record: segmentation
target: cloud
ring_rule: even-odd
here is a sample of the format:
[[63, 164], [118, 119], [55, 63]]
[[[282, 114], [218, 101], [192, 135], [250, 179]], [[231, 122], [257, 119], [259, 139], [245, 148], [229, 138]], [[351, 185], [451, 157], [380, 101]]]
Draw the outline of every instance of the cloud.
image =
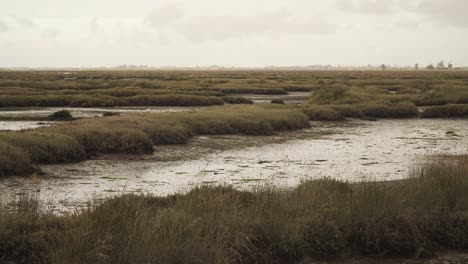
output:
[[0, 21], [0, 32], [4, 32], [8, 31], [9, 27], [6, 23], [1, 20]]
[[[437, 23], [442, 25], [459, 27], [468, 28], [468, 21], [466, 13], [468, 9], [468, 0], [419, 0], [415, 1], [399, 0], [336, 0], [337, 6], [343, 11], [359, 14], [384, 15], [397, 15], [404, 12], [423, 19], [425, 23]], [[400, 22], [396, 24], [401, 24]]]
[[424, 15], [427, 20], [433, 21], [437, 21], [442, 24], [447, 25], [458, 27], [468, 28], [467, 10], [468, 10], [468, 0], [422, 0], [417, 9], [413, 9], [414, 12], [418, 12]]
[[36, 26], [36, 24], [31, 20], [27, 18], [23, 17], [15, 17], [14, 19], [21, 27], [30, 29], [31, 28], [35, 28]]
[[305, 17], [296, 16], [285, 9], [279, 9], [275, 11], [267, 13], [247, 16], [229, 14], [213, 16], [190, 16], [186, 14], [185, 10], [180, 8], [180, 6], [167, 6], [159, 10], [154, 10], [147, 15], [144, 22], [160, 34], [167, 34], [178, 35], [190, 41], [217, 41], [271, 34], [326, 34], [334, 32], [338, 30], [338, 26], [327, 20], [324, 16], [312, 15]]
[[54, 38], [58, 37], [61, 33], [58, 29], [54, 28], [48, 28], [42, 31], [42, 36], [46, 37], [47, 38]]
[[154, 28], [160, 28], [165, 26], [170, 25], [180, 20], [184, 17], [185, 13], [184, 6], [179, 3], [169, 3], [159, 7], [161, 8], [151, 10], [149, 14], [145, 17], [144, 22], [145, 24], [149, 25]]
[[418, 30], [420, 27], [420, 23], [418, 20], [410, 19], [403, 19], [396, 22], [396, 26], [404, 29], [413, 30]]
[[90, 24], [90, 31], [94, 33], [96, 33], [100, 31], [100, 25], [99, 21], [97, 17], [95, 17], [91, 19]]
[[344, 11], [351, 12], [367, 14], [382, 15], [390, 15], [396, 12], [400, 9], [401, 5], [399, 0], [337, 0], [337, 4], [340, 9]]

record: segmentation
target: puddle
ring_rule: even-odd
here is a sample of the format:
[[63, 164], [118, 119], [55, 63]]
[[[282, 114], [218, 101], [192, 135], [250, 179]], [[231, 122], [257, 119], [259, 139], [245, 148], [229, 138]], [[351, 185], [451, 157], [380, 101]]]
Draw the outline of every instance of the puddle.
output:
[[380, 181], [401, 179], [405, 177], [409, 166], [419, 155], [436, 154], [468, 154], [468, 120], [434, 120], [412, 119], [410, 120], [356, 121], [341, 123], [314, 122], [312, 128], [297, 132], [286, 132], [271, 137], [229, 136], [197, 137], [186, 145], [158, 146], [156, 152], [151, 156], [131, 157], [115, 156], [86, 161], [78, 164], [67, 164], [42, 166], [49, 178], [43, 179], [20, 178], [16, 177], [0, 180], [0, 200], [14, 199], [21, 193], [36, 192], [37, 196], [48, 209], [57, 210], [74, 210], [87, 207], [89, 201], [125, 193], [150, 193], [154, 195], [164, 195], [186, 191], [200, 184], [207, 185], [229, 184], [241, 189], [247, 189], [268, 185], [291, 187], [305, 180], [326, 177], [331, 177], [349, 181], [376, 180]]

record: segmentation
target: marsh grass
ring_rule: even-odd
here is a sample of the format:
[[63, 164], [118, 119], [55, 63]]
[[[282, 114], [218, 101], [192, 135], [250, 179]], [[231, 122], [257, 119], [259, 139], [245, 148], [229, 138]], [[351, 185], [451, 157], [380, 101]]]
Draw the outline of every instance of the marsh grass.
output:
[[[28, 162], [30, 168], [39, 163], [77, 162], [92, 156], [105, 153], [116, 154], [144, 154], [153, 153], [153, 145], [168, 144], [180, 144], [187, 143], [194, 135], [244, 134], [253, 135], [270, 135], [276, 131], [301, 129], [309, 126], [309, 119], [301, 111], [289, 107], [275, 106], [248, 106], [246, 107], [231, 107], [176, 113], [155, 113], [114, 116], [99, 118], [83, 119], [31, 131], [11, 132], [0, 132], [0, 141], [14, 146], [17, 151], [6, 151], [1, 153], [2, 158], [9, 161], [2, 164], [4, 175], [21, 175], [28, 174], [30, 170], [16, 170], [15, 167], [21, 167]], [[15, 164], [16, 157], [20, 154], [24, 155], [24, 159], [18, 159], [19, 164]]]
[[232, 104], [252, 104], [255, 103], [251, 100], [247, 98], [243, 97], [235, 97], [227, 96], [222, 98], [225, 103]]
[[467, 105], [448, 104], [450, 105], [437, 106], [433, 106], [425, 108], [421, 116], [424, 118], [464, 118], [468, 117], [468, 105]]
[[[6, 132], [0, 133], [0, 142], [8, 143], [22, 150], [26, 159], [34, 163], [54, 163], [80, 161], [86, 159], [86, 153], [81, 145], [73, 137], [57, 133], [47, 133], [31, 131], [32, 132]], [[5, 152], [2, 156], [10, 156], [9, 152]]]
[[367, 73], [368, 77], [374, 76], [371, 78], [359, 77], [357, 73], [350, 73], [354, 78], [339, 82], [336, 80], [321, 81], [309, 100], [309, 104], [315, 106], [320, 105], [323, 107], [327, 105], [337, 106], [341, 106], [345, 109], [355, 108], [357, 111], [353, 111], [353, 114], [359, 116], [358, 111], [364, 116], [374, 118], [405, 118], [418, 116], [418, 110], [416, 106], [428, 106], [427, 113], [421, 115], [425, 117], [463, 117], [468, 115], [463, 109], [468, 101], [468, 87], [464, 77], [460, 76], [456, 78], [448, 75], [444, 77], [427, 73], [423, 74], [415, 73], [411, 77], [411, 73], [390, 73], [384, 78], [375, 78], [377, 74]]
[[350, 105], [308, 105], [302, 108], [303, 112], [308, 115], [311, 120], [332, 121], [341, 121], [347, 118], [410, 118], [417, 117], [419, 114], [418, 108], [414, 104], [410, 103], [386, 104], [388, 103], [360, 103], [362, 104]]
[[282, 105], [280, 104], [285, 104], [285, 101], [282, 99], [273, 99], [269, 102], [272, 104], [278, 104]]
[[374, 101], [382, 101], [388, 103], [411, 102], [419, 106], [454, 104], [468, 104], [467, 71], [268, 71], [264, 71], [78, 71], [71, 79], [65, 73], [50, 71], [22, 72], [4, 71], [0, 72], [0, 107], [5, 106], [96, 106], [100, 107], [126, 105], [138, 103], [138, 105], [149, 104], [175, 105], [200, 104], [220, 104], [222, 100], [206, 99], [210, 97], [219, 97], [236, 94], [261, 94], [284, 95], [291, 91], [309, 92], [313, 90], [312, 104], [353, 104]]
[[67, 110], [62, 110], [55, 112], [50, 115], [49, 118], [52, 120], [69, 120], [73, 119], [73, 117], [71, 113]]
[[0, 177], [15, 175], [27, 175], [32, 173], [38, 169], [32, 163], [27, 152], [19, 147], [13, 145], [9, 143], [0, 140]]
[[[297, 263], [305, 259], [322, 260], [354, 256], [430, 256], [444, 250], [468, 250], [468, 162], [466, 157], [430, 158], [413, 167], [407, 180], [392, 182], [350, 184], [327, 178], [304, 182], [292, 190], [276, 189], [271, 187], [261, 188], [253, 192], [239, 191], [227, 186], [217, 187], [198, 187], [187, 193], [163, 197], [128, 195], [110, 199], [102, 204], [76, 215], [57, 217], [45, 215], [33, 218], [13, 213], [0, 215], [0, 236], [8, 238], [0, 241], [0, 249], [14, 243], [24, 259], [39, 259], [38, 263], [255, 263]], [[16, 261], [20, 256], [1, 250], [0, 259]]]
[[[344, 120], [346, 116], [342, 113], [331, 107], [325, 106], [309, 106], [302, 109], [302, 111], [308, 116], [310, 120], [315, 121], [342, 121]], [[362, 117], [361, 113], [360, 115], [356, 117]]]
[[103, 94], [89, 95], [78, 94], [76, 95], [40, 95], [36, 96], [28, 95], [4, 95], [0, 96], [0, 107], [61, 107], [65, 106], [72, 107], [106, 107], [129, 106], [202, 106], [221, 105], [223, 104], [223, 100], [217, 97], [211, 96], [207, 96], [180, 94], [173, 94], [151, 95], [142, 94], [126, 97], [120, 97]]

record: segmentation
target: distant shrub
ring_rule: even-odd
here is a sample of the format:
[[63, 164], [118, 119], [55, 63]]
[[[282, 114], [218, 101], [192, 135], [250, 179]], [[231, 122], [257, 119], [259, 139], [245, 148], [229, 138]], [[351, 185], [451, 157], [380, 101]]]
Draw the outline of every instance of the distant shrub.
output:
[[226, 103], [231, 104], [252, 104], [255, 103], [251, 100], [244, 97], [223, 97], [223, 101]]
[[73, 118], [73, 117], [69, 111], [67, 110], [62, 110], [55, 112], [49, 116], [51, 119], [56, 120], [69, 120]]
[[288, 92], [310, 92], [318, 88], [316, 87], [318, 86], [287, 86], [289, 87], [284, 87], [283, 89]]
[[116, 112], [104, 112], [103, 115], [103, 117], [118, 116], [120, 116], [120, 113]]
[[285, 104], [284, 100], [282, 99], [273, 99], [272, 101], [271, 99], [271, 104]]

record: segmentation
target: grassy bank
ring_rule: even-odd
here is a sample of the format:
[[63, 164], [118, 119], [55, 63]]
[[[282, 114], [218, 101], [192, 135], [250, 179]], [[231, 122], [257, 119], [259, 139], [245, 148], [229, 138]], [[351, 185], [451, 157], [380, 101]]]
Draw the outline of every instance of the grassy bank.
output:
[[[139, 154], [152, 153], [154, 145], [167, 144], [183, 144], [196, 135], [242, 134], [255, 135], [268, 135], [276, 131], [301, 129], [309, 125], [309, 118], [300, 111], [291, 107], [266, 105], [266, 106], [229, 107], [188, 112], [172, 113], [163, 113], [113, 116], [100, 118], [84, 119], [61, 124], [54, 127], [47, 127], [29, 131], [0, 133], [0, 142], [7, 144], [12, 151], [1, 153], [2, 158], [13, 161], [0, 163], [0, 176], [12, 175], [16, 174], [13, 154], [23, 153], [25, 162], [31, 162], [30, 167], [34, 167], [33, 164], [44, 163], [73, 162], [80, 161], [94, 155], [104, 153]], [[27, 174], [30, 170], [24, 170], [23, 174]]]
[[0, 96], [0, 107], [86, 107], [107, 107], [130, 106], [204, 106], [221, 105], [224, 103], [222, 99], [217, 97], [209, 96], [190, 95], [180, 94], [148, 95], [144, 94], [127, 97], [118, 97], [100, 94], [94, 95], [83, 95], [41, 95], [37, 96], [19, 95], [4, 95]]
[[318, 260], [355, 256], [430, 256], [444, 250], [468, 251], [468, 157], [446, 157], [442, 159], [430, 159], [422, 165], [414, 166], [407, 180], [399, 182], [350, 184], [330, 179], [324, 179], [306, 182], [289, 191], [268, 188], [250, 192], [237, 191], [229, 187], [198, 187], [186, 194], [173, 195], [166, 198], [130, 195], [111, 199], [93, 209], [74, 215], [60, 217], [39, 214], [34, 206], [23, 205], [23, 210], [18, 213], [0, 213], [0, 262], [14, 261], [18, 263], [307, 263]]
[[411, 118], [419, 116], [418, 108], [414, 104], [410, 103], [386, 104], [388, 103], [360, 103], [362, 104], [350, 105], [309, 105], [302, 108], [304, 113], [308, 115], [311, 120], [334, 121], [339, 121], [348, 118]]
[[468, 116], [468, 105], [464, 105], [448, 104], [450, 105], [437, 106], [427, 107], [422, 114], [423, 119], [424, 118], [467, 118]]

